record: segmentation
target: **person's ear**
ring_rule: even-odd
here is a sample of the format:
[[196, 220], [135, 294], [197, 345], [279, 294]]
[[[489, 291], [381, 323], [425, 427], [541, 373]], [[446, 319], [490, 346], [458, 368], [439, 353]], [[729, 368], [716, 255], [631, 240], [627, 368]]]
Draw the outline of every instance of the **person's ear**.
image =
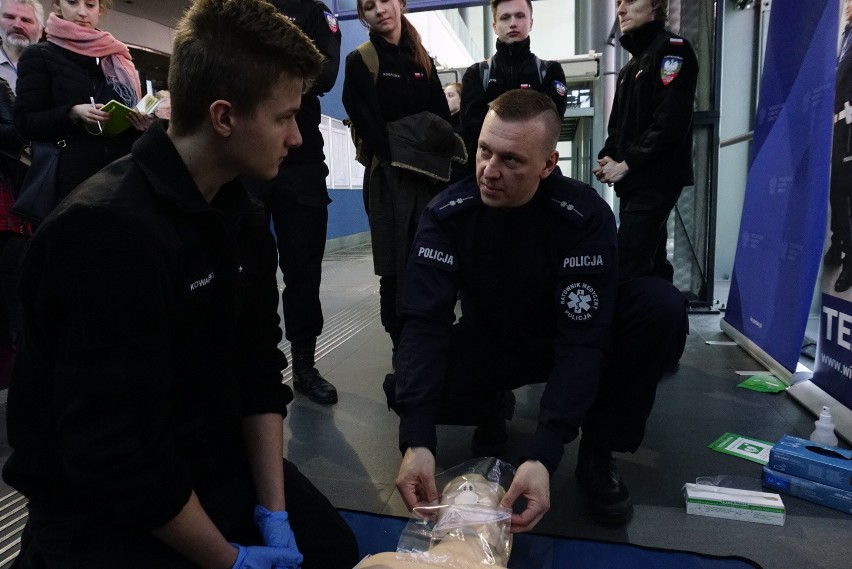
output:
[[233, 108], [230, 102], [223, 100], [216, 100], [209, 106], [209, 115], [213, 131], [224, 138], [230, 137], [233, 131]]
[[539, 176], [542, 180], [546, 178], [551, 174], [558, 164], [559, 157], [559, 153], [557, 150], [553, 150], [546, 159], [545, 165], [541, 172]]

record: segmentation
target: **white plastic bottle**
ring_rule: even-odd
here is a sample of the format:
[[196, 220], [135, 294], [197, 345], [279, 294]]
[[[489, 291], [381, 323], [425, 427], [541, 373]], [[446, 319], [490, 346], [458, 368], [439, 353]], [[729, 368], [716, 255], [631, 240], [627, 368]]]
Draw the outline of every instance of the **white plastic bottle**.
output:
[[832, 420], [829, 406], [823, 406], [819, 418], [815, 422], [815, 429], [810, 436], [811, 441], [831, 446], [838, 446], [838, 440], [834, 432], [835, 426]]

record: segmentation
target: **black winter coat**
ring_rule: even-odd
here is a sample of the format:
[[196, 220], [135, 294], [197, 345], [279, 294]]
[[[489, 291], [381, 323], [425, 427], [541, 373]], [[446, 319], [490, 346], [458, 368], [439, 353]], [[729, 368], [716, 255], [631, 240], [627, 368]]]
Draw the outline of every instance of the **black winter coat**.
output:
[[622, 197], [628, 197], [635, 189], [680, 188], [693, 184], [692, 148], [693, 144], [693, 112], [698, 70], [696, 55], [688, 41], [665, 30], [663, 21], [655, 20], [623, 36], [619, 42], [634, 56], [620, 71], [608, 127], [608, 136], [598, 158], [609, 156], [618, 162], [626, 161], [630, 170], [623, 180], [615, 184], [615, 192]]
[[404, 33], [399, 45], [391, 44], [372, 32], [369, 37], [378, 54], [379, 65], [378, 76], [375, 82], [357, 49], [347, 55], [345, 67], [345, 76], [342, 97], [345, 108], [358, 133], [373, 153], [383, 158], [391, 158], [386, 123], [424, 111], [429, 111], [449, 121], [450, 117], [449, 109], [434, 63], [431, 67], [431, 77], [427, 76], [426, 70], [416, 63], [413, 49]]
[[[530, 88], [541, 92], [549, 96], [555, 104], [560, 118], [564, 114], [567, 103], [566, 79], [561, 65], [557, 61], [537, 60], [530, 48], [530, 37], [520, 42], [509, 44], [497, 41], [496, 50], [489, 73], [487, 89], [483, 87], [481, 69], [482, 62], [471, 65], [464, 74], [460, 113], [462, 125], [469, 151], [474, 157], [476, 146], [489, 103], [507, 91], [519, 88]], [[543, 79], [537, 62], [546, 67]], [[472, 165], [473, 159], [467, 165]]]
[[74, 53], [49, 42], [41, 42], [26, 49], [20, 59], [18, 67], [17, 97], [15, 107], [15, 121], [19, 134], [26, 140], [45, 142], [65, 141], [66, 146], [61, 153], [58, 171], [58, 186], [61, 199], [87, 178], [114, 160], [128, 153], [132, 144], [140, 135], [133, 127], [112, 138], [92, 135], [85, 130], [84, 125], [75, 124], [68, 116], [69, 109], [76, 104], [89, 104], [92, 96], [96, 103], [106, 103], [113, 99], [126, 104], [109, 85], [96, 59]]

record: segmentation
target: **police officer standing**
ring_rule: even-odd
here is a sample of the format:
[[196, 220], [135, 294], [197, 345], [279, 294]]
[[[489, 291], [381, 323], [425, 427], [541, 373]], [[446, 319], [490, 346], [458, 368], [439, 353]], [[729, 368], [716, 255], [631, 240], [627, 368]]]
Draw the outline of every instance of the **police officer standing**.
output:
[[[402, 308], [404, 320], [396, 371], [386, 377], [384, 386], [390, 407], [400, 415], [399, 444], [404, 455], [396, 485], [409, 508], [435, 500], [436, 424], [477, 425], [474, 443], [484, 425], [500, 424], [505, 444], [505, 419], [512, 418], [513, 402], [500, 394], [530, 383], [545, 383], [537, 430], [502, 504], [510, 508], [519, 495], [527, 498], [527, 509], [512, 519], [513, 531], [531, 530], [549, 507], [549, 479], [562, 458], [564, 447], [583, 431], [576, 474], [592, 518], [602, 523], [621, 524], [632, 518], [632, 500], [616, 468], [612, 452], [634, 452], [639, 446], [665, 364], [681, 354], [685, 339], [686, 308], [684, 298], [670, 283], [656, 277], [636, 278], [618, 285], [616, 231], [611, 208], [588, 186], [557, 174], [559, 117], [550, 98], [534, 90], [512, 90], [493, 100], [479, 139], [475, 178], [470, 176], [439, 194], [428, 206], [419, 225], [406, 271]], [[463, 316], [454, 326], [456, 298], [461, 298]]]
[[612, 185], [620, 199], [618, 240], [620, 279], [653, 274], [673, 281], [673, 268], [666, 258], [667, 220], [684, 186], [693, 184], [692, 149], [692, 119], [698, 67], [694, 51], [686, 40], [665, 30], [669, 0], [617, 0], [617, 13], [622, 34], [620, 43], [633, 56], [619, 74], [605, 145], [598, 155], [598, 167], [593, 171], [599, 181]]
[[[564, 72], [559, 62], [539, 59], [531, 52], [529, 35], [533, 25], [531, 0], [490, 0], [493, 19], [492, 27], [497, 37], [495, 55], [488, 60], [473, 64], [466, 71], [463, 77], [461, 103], [461, 121], [470, 157], [475, 156], [475, 147], [490, 102], [506, 91], [513, 89], [532, 89], [545, 93], [554, 101], [560, 118], [565, 112], [567, 91]], [[470, 173], [474, 171], [474, 162], [471, 158], [468, 163]]]
[[303, 142], [300, 148], [292, 149], [280, 167], [278, 176], [270, 181], [245, 181], [254, 194], [263, 201], [271, 217], [276, 235], [280, 266], [285, 287], [282, 296], [286, 339], [290, 340], [294, 388], [319, 404], [335, 404], [338, 399], [336, 388], [321, 376], [315, 366], [316, 341], [323, 328], [323, 317], [319, 293], [328, 219], [327, 207], [330, 202], [325, 181], [328, 174], [323, 148], [323, 139], [319, 129], [321, 117], [320, 97], [334, 86], [339, 68], [341, 36], [337, 20], [327, 6], [318, 0], [272, 0], [272, 4], [302, 30], [314, 43], [324, 57], [322, 72], [313, 87], [303, 96], [297, 121]]
[[834, 286], [835, 292], [844, 292], [852, 286], [852, 208], [849, 203], [852, 196], [852, 0], [845, 0], [843, 13], [846, 24], [842, 37], [836, 75], [834, 125], [830, 185], [830, 219], [831, 241], [830, 246], [824, 257], [824, 264], [828, 267], [843, 266]]

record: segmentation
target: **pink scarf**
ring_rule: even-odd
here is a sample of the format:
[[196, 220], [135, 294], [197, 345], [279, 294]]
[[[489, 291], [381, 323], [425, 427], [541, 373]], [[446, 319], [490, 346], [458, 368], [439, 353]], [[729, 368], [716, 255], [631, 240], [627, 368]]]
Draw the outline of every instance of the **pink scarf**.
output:
[[95, 29], [84, 27], [58, 17], [55, 13], [51, 13], [45, 27], [48, 41], [60, 47], [85, 56], [100, 58], [100, 65], [109, 85], [119, 93], [127, 106], [133, 107], [141, 96], [141, 87], [139, 78], [127, 46], [113, 37], [110, 33]]

